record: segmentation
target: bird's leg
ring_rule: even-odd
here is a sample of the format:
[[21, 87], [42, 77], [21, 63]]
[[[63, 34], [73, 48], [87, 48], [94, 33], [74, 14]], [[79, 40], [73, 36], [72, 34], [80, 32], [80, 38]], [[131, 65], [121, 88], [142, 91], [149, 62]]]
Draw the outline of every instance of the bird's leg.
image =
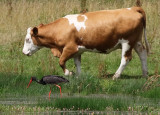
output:
[[61, 87], [62, 86], [60, 86], [56, 84], [56, 85], [60, 90], [60, 95], [62, 98]]
[[51, 88], [50, 86], [49, 98], [49, 100], [50, 100]]

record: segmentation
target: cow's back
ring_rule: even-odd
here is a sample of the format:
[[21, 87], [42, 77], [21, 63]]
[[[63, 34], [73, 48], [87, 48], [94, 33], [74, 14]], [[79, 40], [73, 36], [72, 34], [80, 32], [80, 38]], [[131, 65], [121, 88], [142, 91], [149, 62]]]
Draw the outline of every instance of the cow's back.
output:
[[[78, 44], [86, 47], [90, 49], [97, 48], [95, 49], [104, 50], [109, 49], [116, 45], [118, 41], [118, 39], [121, 39], [133, 33], [137, 27], [138, 29], [139, 27], [144, 25], [141, 25], [141, 21], [142, 15], [135, 10], [134, 11], [135, 7], [132, 7], [134, 8], [111, 10], [107, 10], [92, 12], [87, 13], [78, 15], [68, 15], [67, 19], [68, 19], [70, 27], [71, 26], [75, 26], [76, 35], [76, 39], [78, 39]], [[71, 17], [73, 16], [73, 18], [71, 21]]]
[[90, 12], [83, 14], [68, 15], [63, 18], [57, 20], [53, 23], [55, 27], [54, 33], [58, 42], [65, 45], [67, 43], [71, 41], [72, 42], [76, 42], [78, 46], [79, 45], [84, 46], [89, 49], [93, 49], [95, 48], [99, 50], [106, 50], [111, 48], [116, 45], [119, 39], [125, 39], [125, 37], [130, 35], [134, 33], [137, 28], [143, 27], [141, 19], [142, 15], [136, 10], [140, 7], [131, 7], [133, 8], [128, 8], [113, 10], [107, 10], [92, 12]]

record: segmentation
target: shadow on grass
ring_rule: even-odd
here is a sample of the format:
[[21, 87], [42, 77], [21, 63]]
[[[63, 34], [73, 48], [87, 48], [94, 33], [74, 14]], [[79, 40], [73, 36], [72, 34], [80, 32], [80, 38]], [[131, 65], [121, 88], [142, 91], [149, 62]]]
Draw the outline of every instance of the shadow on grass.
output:
[[[145, 78], [143, 79], [147, 78], [146, 79], [149, 77], [144, 77], [141, 75], [132, 75], [134, 76], [130, 75], [123, 74], [117, 79], [138, 79]], [[111, 78], [111, 80], [114, 74], [108, 74], [103, 76], [105, 77], [103, 78]], [[148, 76], [153, 76], [155, 74], [151, 74]]]

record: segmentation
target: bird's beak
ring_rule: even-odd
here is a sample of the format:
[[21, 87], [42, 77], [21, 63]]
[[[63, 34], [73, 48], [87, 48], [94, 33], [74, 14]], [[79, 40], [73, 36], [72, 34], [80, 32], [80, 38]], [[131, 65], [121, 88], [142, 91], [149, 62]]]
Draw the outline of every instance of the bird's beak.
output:
[[32, 81], [32, 77], [27, 87], [27, 89], [30, 85]]

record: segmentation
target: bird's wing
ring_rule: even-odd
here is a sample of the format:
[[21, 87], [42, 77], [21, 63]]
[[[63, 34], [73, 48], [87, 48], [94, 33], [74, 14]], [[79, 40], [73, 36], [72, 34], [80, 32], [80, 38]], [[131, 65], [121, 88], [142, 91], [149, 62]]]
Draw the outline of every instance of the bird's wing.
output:
[[42, 79], [46, 82], [44, 83], [51, 84], [57, 84], [63, 82], [67, 82], [69, 81], [61, 76], [49, 75], [50, 76], [46, 76]]

